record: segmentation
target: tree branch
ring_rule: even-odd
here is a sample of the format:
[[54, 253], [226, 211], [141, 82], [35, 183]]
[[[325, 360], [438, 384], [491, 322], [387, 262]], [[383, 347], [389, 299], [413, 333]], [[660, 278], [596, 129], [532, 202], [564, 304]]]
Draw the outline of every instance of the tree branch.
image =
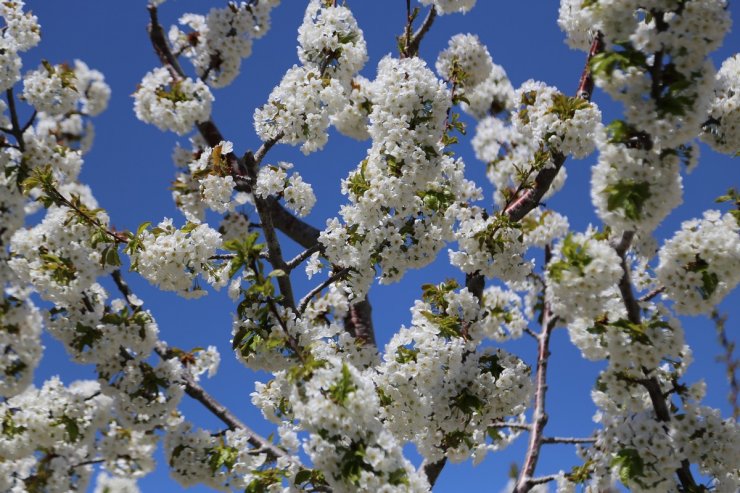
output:
[[[537, 175], [535, 179], [535, 186], [528, 189], [508, 205], [504, 211], [513, 221], [519, 221], [540, 204], [541, 199], [549, 189], [552, 183], [565, 161], [565, 156], [558, 154], [553, 155], [554, 166], [542, 169]], [[593, 87], [593, 81], [590, 70], [590, 62], [591, 58], [603, 50], [603, 42], [600, 34], [597, 34], [592, 43], [587, 59], [586, 63], [581, 75], [577, 92], [577, 96], [589, 101], [591, 99]]]
[[544, 444], [588, 444], [595, 443], [596, 439], [594, 438], [588, 438], [566, 437], [543, 437], [541, 443]]
[[286, 272], [291, 271], [298, 267], [298, 266], [312, 255], [317, 252], [321, 250], [321, 244], [317, 244], [313, 246], [308, 248], [297, 255], [291, 260], [286, 262]]
[[350, 305], [348, 313], [344, 320], [345, 328], [354, 338], [366, 344], [375, 346], [376, 342], [372, 317], [372, 307], [366, 294], [365, 300]]
[[429, 483], [430, 487], [433, 487], [437, 480], [439, 476], [447, 461], [447, 457], [443, 457], [442, 459], [436, 462], [430, 462], [425, 459], [421, 464], [420, 468], [424, 473]]
[[549, 476], [544, 476], [540, 477], [532, 478], [528, 480], [528, 484], [530, 487], [542, 484], [545, 484], [552, 481], [556, 480], [558, 477], [558, 475], [547, 475]]
[[[639, 303], [634, 294], [629, 271], [626, 261], [626, 254], [634, 237], [634, 231], [626, 231], [622, 236], [618, 244], [613, 247], [620, 257], [623, 273], [618, 285], [623, 302], [627, 311], [628, 320], [635, 324], [641, 324], [641, 313]], [[645, 378], [638, 381], [644, 386], [650, 398], [657, 420], [668, 423], [671, 419], [671, 413], [657, 377], [649, 375], [649, 369], [642, 368]], [[680, 468], [676, 472], [684, 491], [688, 492], [697, 491], [697, 485], [690, 470], [690, 464], [687, 459], [682, 459]]]
[[730, 387], [730, 391], [728, 395], [728, 401], [732, 409], [734, 419], [740, 418], [740, 407], [738, 404], [738, 395], [740, 395], [740, 382], [738, 382], [737, 371], [740, 366], [740, 360], [736, 359], [733, 355], [735, 347], [735, 343], [728, 338], [725, 326], [727, 318], [727, 315], [721, 315], [716, 309], [712, 312], [711, 317], [715, 324], [716, 329], [719, 342], [723, 350], [723, 354], [716, 359], [725, 364], [727, 379]]
[[[244, 423], [220, 403], [196, 382], [188, 371], [183, 371], [183, 380], [186, 394], [199, 402], [232, 430], [239, 429], [248, 434], [248, 441], [257, 451], [264, 452], [275, 460], [281, 457], [290, 457], [287, 453], [261, 436]], [[139, 311], [141, 306], [131, 305], [131, 298], [134, 294], [130, 287], [123, 278], [121, 270], [114, 270], [111, 275], [116, 286], [134, 312]], [[155, 352], [164, 360], [177, 357], [171, 349], [170, 350], [164, 342], [160, 341], [155, 344]]]
[[421, 41], [430, 29], [437, 15], [436, 7], [432, 6], [419, 29], [415, 31], [407, 45], [407, 56], [416, 56], [419, 50]]
[[353, 269], [350, 267], [346, 267], [334, 273], [321, 283], [310, 291], [301, 301], [299, 305], [298, 313], [303, 314], [312, 298], [329, 286], [349, 273]]
[[[551, 312], [549, 303], [545, 302], [542, 318], [542, 330], [537, 336], [538, 348], [537, 367], [535, 381], [535, 403], [533, 413], [533, 419], [525, 461], [513, 493], [524, 493], [530, 490], [534, 484], [532, 479], [536, 468], [544, 438], [543, 433], [549, 418], [546, 409], [546, 396], [548, 388], [547, 379], [547, 372], [550, 354], [549, 347], [550, 336], [556, 324], [556, 319]], [[551, 256], [551, 251], [548, 245], [545, 250], [545, 263], [549, 263]]]
[[[286, 452], [272, 444], [266, 439], [262, 437], [229, 411], [226, 407], [221, 404], [195, 381], [192, 376], [188, 371], [183, 371], [183, 377], [184, 385], [186, 394], [200, 403], [217, 417], [232, 430], [238, 429], [244, 431], [248, 436], [247, 440], [250, 444], [261, 452], [264, 452], [274, 459], [290, 456]], [[155, 352], [164, 360], [178, 357], [167, 347], [166, 344], [160, 341], [155, 348]]]
[[[282, 304], [287, 308], [295, 310], [295, 303], [292, 286], [290, 278], [287, 274], [287, 267], [282, 255], [281, 247], [274, 228], [272, 220], [272, 216], [268, 208], [266, 201], [261, 197], [254, 195], [254, 201], [262, 226], [263, 235], [267, 244], [269, 261], [273, 268], [285, 271], [286, 275], [278, 276], [277, 281], [282, 297]], [[256, 160], [251, 152], [247, 152], [242, 159], [240, 164], [243, 165], [252, 184], [257, 183], [258, 165]], [[261, 150], [267, 146], [267, 142], [259, 149]], [[267, 152], [263, 150], [262, 155]]]
[[13, 89], [12, 87], [6, 90], [6, 95], [11, 121], [11, 127], [10, 132], [16, 140], [18, 147], [21, 152], [25, 152], [25, 143], [23, 137], [23, 130], [20, 125], [16, 105]]
[[[269, 223], [297, 243], [307, 249], [317, 247], [320, 231], [297, 217], [285, 209], [275, 197], [269, 197], [262, 200], [260, 220], [264, 228], [267, 223], [262, 216], [270, 217]], [[148, 27], [151, 43], [160, 61], [176, 79], [185, 77], [184, 72], [171, 50], [158, 19], [157, 7], [149, 6], [150, 22]], [[352, 333], [361, 335], [359, 338], [368, 342], [374, 342], [373, 324], [370, 318], [371, 308], [368, 301], [364, 300], [349, 308], [352, 316], [345, 320], [345, 327]], [[225, 139], [215, 123], [210, 120], [196, 124], [199, 132], [209, 146], [214, 147]], [[226, 156], [232, 166], [232, 171], [239, 190], [251, 192], [251, 187], [245, 187], [244, 180], [246, 170], [240, 166], [239, 160], [233, 152]], [[255, 166], [259, 166], [266, 154], [283, 137], [279, 134], [276, 138], [264, 143], [252, 157]], [[293, 307], [292, 290], [288, 290], [287, 283], [278, 278], [280, 289], [291, 293], [289, 304]]]

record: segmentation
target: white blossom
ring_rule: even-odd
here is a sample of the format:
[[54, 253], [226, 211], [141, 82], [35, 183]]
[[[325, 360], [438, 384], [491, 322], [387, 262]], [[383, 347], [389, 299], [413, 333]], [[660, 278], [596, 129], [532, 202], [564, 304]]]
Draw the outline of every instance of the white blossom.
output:
[[135, 100], [134, 107], [137, 118], [147, 123], [151, 123], [161, 130], [169, 130], [181, 135], [188, 133], [196, 123], [206, 121], [210, 116], [213, 97], [207, 86], [201, 80], [184, 79], [176, 80], [166, 68], [160, 67], [148, 73], [144, 77], [134, 96]]
[[704, 213], [703, 219], [693, 219], [682, 223], [681, 228], [674, 236], [666, 241], [659, 251], [659, 264], [656, 271], [659, 280], [666, 290], [667, 296], [674, 301], [676, 312], [690, 314], [706, 313], [721, 301], [740, 281], [740, 229], [734, 217], [729, 213], [722, 215], [717, 211], [710, 211]]

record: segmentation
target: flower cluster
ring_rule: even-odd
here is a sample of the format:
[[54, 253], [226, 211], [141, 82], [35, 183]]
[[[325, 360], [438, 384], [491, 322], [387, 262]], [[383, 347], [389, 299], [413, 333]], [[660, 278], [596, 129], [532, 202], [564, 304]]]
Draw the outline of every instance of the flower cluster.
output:
[[[477, 157], [489, 163], [487, 176], [496, 187], [495, 199], [500, 206], [504, 206], [512, 197], [511, 193], [519, 188], [531, 188], [537, 172], [560, 163], [568, 156], [582, 158], [594, 151], [596, 140], [602, 135], [601, 114], [596, 105], [578, 97], [569, 97], [540, 82], [526, 81], [515, 93], [516, 105], [508, 123], [492, 115], [483, 118], [478, 124], [473, 142]], [[565, 174], [561, 169], [549, 190], [550, 195], [564, 184]], [[493, 108], [489, 105], [488, 110], [492, 112]], [[499, 111], [505, 108], [497, 107]]]
[[196, 123], [208, 120], [210, 116], [213, 97], [207, 85], [198, 80], [176, 78], [165, 67], [159, 67], [145, 75], [134, 96], [134, 108], [137, 118], [162, 130], [169, 130], [181, 135], [188, 133]]
[[187, 14], [180, 17], [180, 24], [188, 27], [192, 31], [184, 32], [176, 26], [171, 26], [168, 36], [174, 50], [189, 58], [196, 70], [198, 76], [214, 87], [223, 87], [228, 85], [239, 75], [242, 59], [251, 56], [253, 40], [262, 37], [269, 31], [271, 10], [279, 4], [279, 0], [261, 0], [257, 2], [232, 2], [229, 6], [221, 8], [212, 8], [207, 15]]
[[40, 27], [35, 16], [30, 12], [24, 12], [25, 2], [21, 0], [15, 0], [11, 2], [3, 2], [0, 6], [0, 12], [5, 24], [2, 29], [2, 35], [0, 35], [0, 91], [4, 91], [10, 88], [19, 80], [22, 63], [19, 53], [31, 49], [40, 42]]
[[73, 110], [78, 100], [78, 92], [75, 81], [74, 71], [68, 66], [64, 65], [54, 66], [46, 61], [41, 67], [28, 73], [24, 78], [24, 85], [23, 96], [37, 109], [53, 116], [67, 113]]
[[101, 394], [99, 385], [93, 381], [78, 381], [66, 388], [56, 376], [45, 382], [42, 388], [30, 387], [20, 394], [0, 403], [0, 413], [4, 418], [0, 451], [4, 459], [0, 464], [0, 488], [4, 491], [27, 491], [25, 485], [34, 482], [48, 491], [59, 492], [85, 489], [93, 469], [89, 461], [95, 458], [95, 442], [97, 430], [104, 425], [109, 417], [110, 398]]
[[[642, 491], [664, 491], [677, 489], [674, 472], [681, 467], [681, 458], [685, 457], [690, 461], [700, 464], [700, 471], [714, 478], [712, 487], [719, 491], [734, 492], [740, 485], [740, 476], [727, 459], [738, 453], [737, 439], [740, 433], [740, 428], [733, 419], [722, 420], [716, 410], [687, 403], [686, 411], [681, 420], [675, 420], [668, 423], [657, 419], [653, 411], [644, 411], [626, 415], [605, 415], [602, 419], [605, 428], [599, 432], [594, 447], [586, 450], [585, 455], [595, 466], [589, 485], [600, 490], [606, 488], [618, 478], [631, 489]], [[712, 439], [712, 447], [707, 448], [700, 446], [697, 437]]]
[[363, 34], [350, 10], [343, 6], [325, 7], [326, 2], [319, 0], [312, 0], [307, 7], [303, 22], [298, 31], [298, 55], [301, 62], [305, 67], [316, 69], [322, 74], [346, 83], [364, 66], [367, 60], [367, 49]]
[[331, 124], [341, 133], [346, 136], [359, 140], [367, 140], [370, 136], [368, 131], [369, 119], [369, 115], [372, 110], [372, 95], [370, 91], [371, 83], [368, 79], [359, 75], [352, 79], [351, 84], [351, 89], [348, 95], [347, 102], [343, 109], [330, 117]]
[[[79, 294], [89, 288], [98, 276], [110, 271], [115, 266], [115, 262], [108, 262], [113, 241], [110, 237], [100, 236], [100, 229], [74, 215], [68, 208], [53, 206], [48, 209], [43, 220], [33, 228], [17, 230], [11, 240], [10, 246], [13, 257], [7, 263], [22, 282], [32, 284], [37, 292], [47, 300], [63, 304], [78, 301]], [[85, 195], [69, 194], [71, 199], [77, 201], [80, 207], [85, 207], [90, 217], [106, 228], [109, 223], [107, 213], [97, 208], [97, 204], [85, 186], [76, 186], [73, 191], [85, 193]], [[71, 187], [64, 187], [61, 192], [65, 194]]]
[[504, 303], [480, 307], [476, 298], [465, 289], [455, 292], [455, 283], [448, 282], [437, 286], [425, 285], [425, 302], [418, 301], [412, 310], [412, 327], [400, 329], [385, 348], [384, 361], [375, 380], [381, 394], [385, 420], [395, 435], [405, 441], [412, 441], [427, 460], [435, 462], [445, 457], [457, 462], [473, 456], [478, 463], [488, 451], [503, 448], [513, 438], [492, 427], [492, 423], [502, 422], [509, 416], [519, 416], [526, 408], [532, 389], [528, 368], [522, 361], [500, 349], [476, 349], [484, 338], [499, 336], [506, 324], [510, 331], [521, 331], [522, 326], [503, 315], [509, 300], [503, 291], [489, 291], [483, 296], [487, 302], [496, 301]]
[[325, 367], [317, 371], [302, 389], [306, 396], [301, 399], [295, 392], [292, 397], [293, 413], [301, 422], [302, 427], [313, 433], [304, 448], [316, 466], [323, 471], [329, 485], [338, 490], [356, 489], [360, 491], [376, 491], [382, 489], [390, 492], [413, 491], [427, 491], [428, 485], [425, 480], [403, 456], [400, 444], [390, 432], [384, 428], [376, 416], [379, 400], [374, 384], [351, 365], [338, 361], [330, 361]]
[[714, 98], [711, 104], [708, 121], [704, 124], [701, 138], [717, 151], [729, 154], [736, 154], [740, 148], [740, 81], [740, 53], [725, 60], [717, 74], [714, 87]]
[[680, 173], [680, 158], [678, 153], [629, 147], [621, 143], [600, 142], [600, 151], [597, 165], [592, 168], [591, 194], [597, 213], [604, 223], [618, 231], [634, 230], [651, 233], [682, 200], [682, 179]]
[[419, 0], [424, 5], [433, 5], [439, 13], [443, 15], [457, 12], [466, 13], [474, 7], [476, 0]]
[[289, 69], [278, 86], [274, 88], [268, 99], [268, 103], [255, 111], [254, 118], [255, 128], [260, 138], [264, 141], [280, 137], [283, 142], [293, 145], [301, 144], [301, 151], [306, 154], [322, 148], [328, 140], [327, 130], [331, 116], [342, 111], [347, 104], [353, 75], [363, 67], [367, 59], [366, 47], [363, 35], [350, 10], [343, 6], [326, 6], [319, 0], [312, 0], [307, 7], [303, 23], [299, 30], [299, 57], [303, 65], [296, 65]]
[[141, 493], [134, 479], [128, 478], [129, 477], [115, 476], [110, 476], [104, 473], [99, 473], [96, 478], [95, 488], [92, 493], [108, 493], [112, 492], [121, 493]]
[[656, 270], [657, 277], [666, 290], [666, 295], [673, 301], [677, 312], [687, 314], [698, 314], [708, 312], [726, 296], [740, 281], [740, 229], [735, 218], [729, 213], [722, 215], [717, 211], [706, 211], [703, 219], [695, 219], [683, 222], [680, 230], [662, 246], [659, 252], [659, 264]]
[[579, 233], [569, 235], [556, 245], [553, 251], [553, 260], [548, 264], [546, 274], [550, 297], [551, 308], [554, 314], [568, 320], [582, 317], [591, 319], [601, 315], [606, 300], [613, 296], [613, 291], [623, 273], [621, 265], [621, 260], [607, 240], [596, 238], [594, 234], [585, 234]]
[[435, 66], [438, 74], [446, 80], [452, 81], [464, 87], [479, 85], [487, 79], [493, 70], [493, 61], [487, 49], [480, 41], [477, 36], [470, 34], [458, 34], [451, 38], [447, 48], [440, 53]]
[[187, 168], [187, 172], [178, 174], [173, 186], [173, 199], [188, 221], [202, 222], [204, 214], [204, 207], [219, 213], [233, 212], [235, 206], [245, 203], [247, 198], [245, 193], [233, 194], [236, 183], [232, 174], [230, 156], [233, 150], [233, 144], [227, 141], [223, 141], [212, 148], [208, 146], [198, 147], [196, 151], [185, 158], [183, 167]]
[[464, 91], [465, 99], [468, 101], [463, 101], [461, 106], [463, 110], [476, 118], [481, 119], [490, 113], [494, 115], [504, 111], [512, 111], [516, 104], [516, 97], [514, 89], [506, 74], [505, 70], [497, 64], [493, 64], [492, 69], [484, 81], [472, 87], [466, 87]]
[[386, 57], [379, 64], [377, 77], [370, 88], [372, 106], [369, 131], [373, 143], [365, 158], [343, 183], [343, 190], [352, 202], [341, 209], [344, 225], [337, 220], [330, 220], [320, 238], [328, 258], [338, 265], [355, 268], [352, 285], [360, 297], [372, 279], [372, 265], [379, 263], [382, 271], [381, 278], [384, 283], [396, 280], [409, 268], [420, 267], [432, 261], [446, 240], [451, 239], [452, 225], [460, 208], [457, 204], [478, 197], [479, 190], [463, 177], [464, 163], [442, 153], [442, 138], [446, 129], [445, 116], [450, 104], [450, 94], [420, 58], [397, 59]]
[[30, 299], [24, 299], [24, 293], [17, 290], [6, 290], [0, 301], [0, 354], [4, 355], [0, 361], [0, 396], [6, 399], [18, 394], [31, 384], [34, 370], [40, 360], [43, 349], [40, 339], [42, 328], [42, 318], [38, 309]]
[[490, 278], [499, 277], [508, 281], [520, 281], [531, 272], [532, 264], [524, 259], [526, 247], [522, 233], [517, 224], [511, 223], [505, 215], [499, 213], [489, 216], [479, 207], [471, 207], [461, 212], [459, 226], [456, 231], [458, 251], [449, 250], [450, 263], [469, 275], [479, 271], [483, 275]]
[[[108, 295], [100, 285], [94, 284], [75, 299], [63, 304], [59, 303], [48, 318], [48, 329], [53, 336], [63, 343], [73, 360], [79, 363], [94, 363], [100, 375], [110, 375], [119, 371], [131, 359], [145, 360], [149, 357], [158, 338], [158, 327], [151, 314], [143, 310], [132, 310], [121, 300], [115, 300], [106, 306]], [[121, 353], [121, 348], [125, 348], [125, 355]]]
[[191, 424], [183, 422], [168, 433], [164, 442], [165, 453], [172, 467], [171, 471], [174, 478], [181, 485], [187, 487], [199, 483], [203, 483], [213, 488], [222, 489], [225, 485], [232, 488], [243, 490], [251, 483], [251, 472], [264, 464], [266, 457], [265, 453], [252, 454], [247, 442], [246, 434], [243, 430], [227, 431], [223, 437], [214, 435], [203, 429], [193, 430]]
[[175, 228], [171, 219], [165, 219], [154, 228], [149, 229], [146, 222], [128, 248], [132, 259], [132, 269], [136, 270], [150, 282], [165, 290], [178, 292], [183, 297], [199, 297], [207, 294], [197, 283], [198, 276], [202, 275], [208, 283], [217, 288], [223, 286], [227, 280], [227, 275], [224, 271], [225, 266], [216, 266], [211, 259], [222, 244], [221, 235], [206, 224], [187, 223], [182, 229]]

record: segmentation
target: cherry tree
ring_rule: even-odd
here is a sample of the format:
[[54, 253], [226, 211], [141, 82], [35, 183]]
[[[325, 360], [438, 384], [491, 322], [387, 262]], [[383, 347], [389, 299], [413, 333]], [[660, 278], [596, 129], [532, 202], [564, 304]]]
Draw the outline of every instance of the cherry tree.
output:
[[[172, 218], [144, 217], [136, 230], [121, 230], [78, 176], [94, 137], [93, 120], [107, 108], [111, 93], [102, 73], [80, 61], [23, 67], [24, 54], [40, 42], [43, 23], [19, 0], [1, 2], [0, 139], [0, 281], [0, 491], [27, 491], [139, 491], [136, 480], [154, 471], [154, 450], [162, 446], [170, 474], [184, 486], [200, 483], [216, 489], [255, 492], [430, 491], [449, 463], [478, 462], [518, 440], [528, 444], [509, 485], [510, 491], [607, 491], [620, 485], [634, 491], [733, 492], [740, 490], [740, 434], [732, 343], [716, 307], [740, 281], [740, 194], [732, 189], [664, 240], [653, 234], [681, 201], [682, 182], [699, 162], [697, 138], [722, 154], [740, 155], [740, 54], [726, 59], [717, 70], [709, 58], [731, 28], [726, 0], [562, 0], [557, 21], [569, 46], [584, 53], [584, 71], [573, 75], [573, 92], [530, 79], [516, 88], [476, 34], [455, 34], [434, 61], [421, 58], [419, 49], [438, 23], [475, 9], [475, 0], [399, 1], [397, 52], [370, 63], [364, 34], [352, 11], [353, 1], [315, 0], [281, 6], [303, 13], [297, 57], [253, 115], [253, 129], [262, 144], [249, 150], [222, 133], [211, 111], [219, 90], [237, 80], [242, 64], [270, 28], [270, 17], [280, 0], [225, 1], [204, 13], [185, 13], [166, 29], [158, 11], [164, 0], [149, 0], [148, 37], [159, 63], [144, 74], [133, 96], [133, 110], [140, 121], [187, 139], [176, 144], [173, 157], [178, 169], [170, 190], [181, 216]], [[275, 437], [265, 436], [210, 394], [202, 378], [214, 374], [222, 357], [213, 345], [190, 350], [167, 344], [170, 328], [157, 325], [157, 311], [130, 287], [136, 277], [186, 298], [228, 295], [235, 307], [230, 342], [236, 360], [267, 377], [253, 383], [252, 403], [274, 427]], [[562, 330], [585, 359], [602, 365], [590, 395], [598, 410], [588, 435], [559, 437], [547, 433], [551, 334]], [[301, 177], [301, 164], [270, 159], [275, 146], [297, 146], [305, 156], [322, 151], [331, 136], [362, 141], [367, 153], [340, 182], [342, 206], [320, 224], [305, 219], [317, 202], [312, 185]], [[679, 316], [710, 316], [716, 321], [733, 392], [730, 417], [703, 403], [706, 384], [685, 376], [692, 359]], [[409, 320], [381, 346], [374, 331], [369, 289], [376, 284], [402, 283], [409, 270], [426, 268], [442, 257], [457, 275], [407, 287], [419, 293]], [[590, 198], [600, 223], [579, 230], [546, 202], [564, 186], [566, 160], [591, 158]], [[55, 377], [34, 386], [43, 330], [62, 343], [71, 361], [93, 366], [97, 378], [66, 383]], [[568, 470], [544, 470], [539, 459], [550, 443], [574, 446], [581, 460]], [[192, 399], [221, 422], [221, 428], [203, 429], [180, 405]], [[595, 89], [619, 102], [622, 113], [609, 122], [591, 99]], [[511, 350], [507, 341], [530, 338], [537, 355], [533, 360]], [[476, 182], [465, 167], [485, 166], [487, 182]], [[464, 162], [457, 149], [471, 144], [478, 162]], [[424, 459], [411, 460], [411, 447]]]

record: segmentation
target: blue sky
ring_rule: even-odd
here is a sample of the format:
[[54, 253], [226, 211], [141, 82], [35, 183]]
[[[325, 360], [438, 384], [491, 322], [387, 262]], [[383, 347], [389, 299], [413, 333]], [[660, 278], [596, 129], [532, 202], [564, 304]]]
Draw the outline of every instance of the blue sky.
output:
[[[93, 149], [86, 157], [81, 179], [90, 185], [101, 206], [107, 209], [116, 228], [135, 229], [139, 223], [173, 216], [178, 223], [185, 221], [173, 205], [168, 187], [176, 172], [170, 156], [178, 137], [136, 120], [131, 96], [142, 76], [158, 64], [146, 34], [148, 18], [145, 0], [107, 1], [81, 0], [27, 0], [27, 7], [37, 15], [42, 27], [42, 43], [24, 56], [24, 70], [35, 68], [43, 57], [54, 63], [79, 59], [104, 73], [114, 93], [108, 110], [94, 121], [97, 134]], [[503, 66], [515, 86], [533, 77], [573, 94], [585, 60], [583, 53], [567, 49], [556, 23], [558, 2], [542, 0], [499, 2], [481, 0], [470, 14], [439, 16], [420, 51], [430, 66], [453, 34], [475, 32], [488, 47], [495, 62]], [[126, 277], [158, 321], [162, 338], [172, 345], [187, 348], [217, 344], [222, 354], [222, 365], [216, 378], [205, 382], [206, 388], [255, 428], [268, 434], [270, 429], [249, 401], [255, 378], [266, 381], [268, 375], [252, 373], [232, 358], [229, 347], [231, 317], [236, 308], [222, 291], [192, 302], [170, 293], [159, 293], [139, 277], [131, 273]], [[273, 26], [267, 36], [255, 42], [253, 55], [243, 63], [241, 76], [230, 87], [215, 91], [213, 117], [238, 154], [260, 145], [252, 126], [253, 108], [263, 103], [286, 69], [297, 63], [296, 36], [306, 2], [286, 0], [273, 13]], [[553, 339], [547, 435], [586, 436], [592, 428], [593, 405], [588, 394], [600, 365], [584, 361], [568, 341], [565, 330], [556, 331]], [[325, 150], [305, 158], [296, 148], [277, 146], [269, 155], [267, 161], [290, 160], [313, 187], [320, 202], [307, 220], [320, 228], [344, 200], [339, 193], [339, 181], [362, 160], [369, 143], [359, 143], [333, 133]], [[659, 239], [671, 235], [683, 220], [701, 215], [731, 185], [740, 185], [739, 164], [702, 146], [700, 166], [685, 179], [684, 202], [655, 233]], [[402, 324], [409, 324], [409, 308], [420, 294], [420, 285], [462, 275], [448, 267], [444, 252], [431, 268], [409, 272], [400, 284], [372, 288], [375, 324], [381, 347]], [[387, 53], [396, 53], [395, 36], [402, 31], [405, 15], [404, 0], [347, 0], [365, 34], [371, 58], [362, 74], [373, 79], [377, 62]], [[527, 442], [523, 436], [505, 452], [491, 455], [475, 469], [470, 463], [448, 466], [442, 473], [434, 491], [498, 491], [504, 484], [511, 461], [521, 463]], [[727, 410], [724, 368], [714, 360], [720, 353], [712, 323], [702, 316], [682, 320], [696, 359], [687, 381], [705, 378], [709, 388], [706, 403]], [[569, 178], [564, 190], [547, 204], [569, 217], [572, 227], [581, 231], [590, 223], [597, 223], [587, 187], [595, 157], [567, 163]], [[47, 350], [37, 373], [37, 383], [51, 375], [60, 374], [65, 382], [95, 376], [92, 367], [70, 365], [59, 344], [45, 336]], [[224, 6], [227, 1], [169, 0], [162, 6], [160, 18], [166, 29], [184, 12], [206, 13], [211, 6]], [[547, 474], [579, 464], [571, 446], [549, 445], [544, 451], [537, 473]], [[475, 160], [468, 140], [455, 149], [467, 161], [467, 175], [483, 185], [489, 205], [492, 192], [484, 176], [485, 165]], [[143, 492], [181, 491], [162, 468], [139, 482]], [[740, 318], [740, 298], [736, 290], [719, 308], [729, 315], [730, 336], [737, 341], [736, 321]], [[184, 414], [204, 427], [220, 428], [220, 424], [187, 399], [183, 406]], [[716, 65], [740, 49], [740, 35], [731, 32], [714, 58]], [[601, 106], [607, 121], [619, 115], [619, 108], [598, 90], [593, 99]], [[508, 346], [530, 362], [535, 352], [534, 343], [526, 338]], [[312, 285], [298, 281], [297, 293], [306, 293]], [[740, 18], [740, 9], [735, 2], [729, 10], [735, 19]], [[286, 241], [287, 256], [299, 250]], [[198, 486], [189, 491], [209, 491]]]

